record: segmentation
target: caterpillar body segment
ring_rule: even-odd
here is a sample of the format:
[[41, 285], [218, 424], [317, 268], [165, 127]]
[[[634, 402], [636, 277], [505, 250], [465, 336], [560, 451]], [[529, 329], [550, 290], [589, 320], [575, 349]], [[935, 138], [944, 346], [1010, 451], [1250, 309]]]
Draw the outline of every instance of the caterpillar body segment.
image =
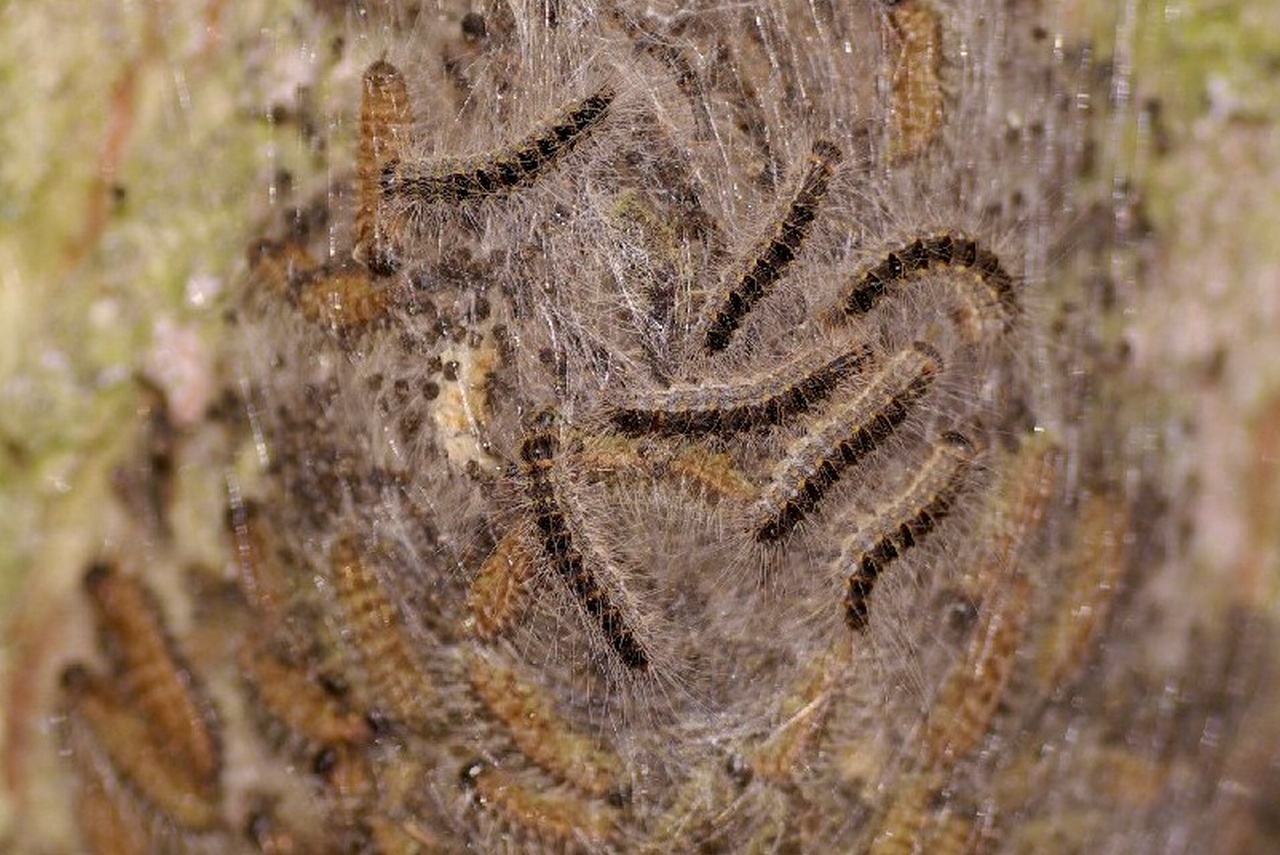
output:
[[353, 257], [376, 276], [392, 275], [402, 265], [404, 218], [395, 218], [389, 207], [383, 204], [381, 188], [383, 169], [403, 156], [412, 120], [412, 110], [407, 84], [400, 70], [383, 59], [371, 64], [364, 74], [358, 154], [358, 207], [356, 212]]
[[529, 589], [537, 570], [536, 557], [530, 553], [534, 550], [526, 541], [530, 536], [517, 528], [504, 535], [471, 582], [467, 603], [470, 616], [469, 626], [479, 639], [488, 641], [506, 633], [517, 621], [530, 599]]
[[[83, 582], [96, 614], [105, 645], [113, 655], [122, 691], [139, 713], [155, 723], [155, 737], [165, 742], [167, 752], [200, 782], [207, 794], [216, 791], [222, 765], [222, 748], [212, 704], [170, 636], [154, 594], [140, 579], [121, 573], [108, 564], [95, 564], [87, 573]], [[80, 682], [88, 698], [99, 699], [91, 683]]]
[[1003, 699], [1024, 640], [1031, 586], [1023, 576], [1015, 574], [1006, 583], [1003, 590], [982, 606], [979, 624], [965, 655], [955, 664], [931, 709], [923, 741], [926, 763], [933, 768], [947, 769], [969, 756], [988, 734]]
[[620, 431], [632, 435], [651, 433], [669, 435], [731, 434], [780, 423], [805, 412], [827, 399], [841, 382], [862, 372], [871, 361], [871, 350], [864, 345], [828, 357], [813, 368], [814, 354], [806, 354], [762, 375], [722, 385], [704, 383], [627, 396], [609, 406], [609, 420]]
[[521, 443], [520, 454], [525, 467], [528, 497], [534, 522], [544, 555], [587, 617], [594, 621], [605, 641], [623, 665], [634, 671], [646, 671], [650, 662], [649, 654], [621, 608], [600, 582], [597, 575], [606, 560], [598, 555], [573, 532], [552, 475], [561, 448], [554, 425], [547, 423], [549, 416], [542, 414], [543, 423], [525, 436]]
[[72, 665], [62, 674], [62, 689], [67, 700], [72, 727], [83, 727], [89, 733], [93, 746], [107, 757], [116, 775], [144, 802], [155, 809], [165, 819], [183, 828], [200, 832], [213, 830], [221, 824], [220, 781], [210, 781], [195, 771], [173, 752], [147, 718], [130, 708], [119, 694], [113, 691], [108, 683], [82, 666]]
[[296, 734], [311, 743], [320, 745], [338, 742], [363, 743], [374, 735], [368, 720], [351, 709], [304, 670], [285, 660], [261, 643], [244, 644], [237, 659], [242, 676], [250, 684], [253, 696], [269, 717], [282, 725], [291, 734]]
[[343, 619], [344, 634], [358, 659], [369, 705], [403, 724], [415, 725], [427, 720], [435, 690], [417, 661], [414, 644], [401, 609], [390, 597], [378, 575], [373, 556], [367, 555], [356, 536], [346, 536], [331, 546], [330, 558], [335, 603]]
[[917, 156], [933, 142], [943, 128], [945, 96], [942, 79], [942, 65], [944, 53], [942, 20], [927, 0], [903, 0], [887, 3], [887, 14], [897, 47], [891, 79], [892, 103], [889, 133], [890, 157], [895, 160], [904, 160]]
[[865, 630], [868, 623], [869, 600], [878, 579], [888, 565], [931, 533], [950, 513], [963, 487], [974, 456], [974, 446], [958, 432], [944, 435], [914, 478], [890, 504], [877, 512], [878, 523], [884, 530], [872, 543], [857, 546], [857, 539], [846, 544], [843, 562], [854, 566], [847, 580], [844, 604], [846, 624], [855, 631]]
[[915, 403], [925, 395], [942, 366], [941, 356], [928, 344], [919, 343], [890, 359], [853, 400], [837, 406], [834, 414], [820, 421], [791, 445], [773, 473], [760, 499], [748, 512], [748, 527], [757, 542], [767, 543], [783, 540], [820, 502], [846, 469], [876, 449], [907, 417]]
[[557, 789], [534, 790], [509, 773], [480, 759], [464, 766], [460, 776], [463, 787], [467, 790], [478, 807], [494, 812], [507, 827], [538, 840], [552, 842], [571, 851], [597, 851], [618, 837], [617, 812], [609, 807]]
[[774, 228], [772, 236], [755, 252], [740, 275], [726, 284], [708, 304], [699, 325], [702, 352], [713, 355], [727, 348], [742, 321], [758, 301], [765, 297], [782, 277], [803, 246], [843, 154], [838, 146], [828, 140], [819, 140], [814, 145], [808, 168], [802, 181], [781, 219]]
[[508, 148], [460, 164], [444, 172], [438, 166], [393, 159], [382, 168], [381, 191], [383, 198], [393, 202], [403, 200], [411, 205], [458, 204], [481, 198], [501, 196], [533, 183], [552, 169], [587, 138], [608, 116], [618, 93], [613, 86], [605, 85], [567, 111], [544, 131], [530, 136]]
[[568, 784], [587, 796], [601, 798], [622, 792], [620, 759], [602, 746], [599, 741], [574, 730], [555, 710], [549, 698], [534, 684], [522, 678], [514, 668], [486, 656], [476, 655], [469, 658], [469, 672], [472, 689], [492, 717], [503, 724], [512, 741], [524, 756], [557, 779]]
[[1014, 280], [997, 255], [971, 238], [948, 232], [915, 239], [885, 253], [877, 264], [854, 279], [827, 320], [831, 323], [867, 315], [893, 290], [926, 273], [947, 272], [966, 275], [952, 283], [952, 287], [959, 288], [964, 317], [956, 318], [966, 337], [971, 340], [987, 334], [1000, 334], [1008, 331], [1020, 314]]
[[375, 281], [366, 267], [355, 262], [320, 265], [303, 247], [292, 241], [260, 241], [249, 252], [250, 272], [254, 282], [265, 285], [270, 294], [293, 306], [308, 322], [337, 333], [354, 331], [386, 316], [391, 305], [389, 284]]

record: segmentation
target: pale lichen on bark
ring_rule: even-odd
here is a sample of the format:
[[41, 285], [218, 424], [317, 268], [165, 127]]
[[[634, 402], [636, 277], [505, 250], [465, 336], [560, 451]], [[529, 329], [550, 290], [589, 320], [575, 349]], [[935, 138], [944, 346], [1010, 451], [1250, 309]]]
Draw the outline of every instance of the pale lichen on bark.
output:
[[[84, 564], [107, 551], [127, 549], [144, 564], [155, 543], [140, 542], [118, 508], [116, 468], [129, 457], [152, 407], [139, 376], [185, 403], [173, 414], [179, 432], [190, 432], [221, 380], [215, 377], [221, 292], [238, 268], [243, 246], [267, 200], [269, 149], [284, 149], [281, 160], [298, 159], [292, 130], [274, 128], [264, 112], [271, 104], [291, 105], [296, 85], [314, 86], [315, 64], [292, 59], [320, 30], [290, 4], [88, 4], [75, 8], [41, 1], [0, 6], [0, 91], [6, 114], [0, 136], [0, 619], [2, 627], [0, 719], [0, 849], [37, 852], [69, 851], [73, 847], [65, 785], [51, 740], [50, 704], [57, 660], [89, 639], [80, 614], [67, 608]], [[218, 531], [207, 524], [221, 515], [221, 474], [212, 466], [180, 480], [172, 525], [185, 561], [219, 560]], [[186, 462], [199, 468], [198, 450]]]

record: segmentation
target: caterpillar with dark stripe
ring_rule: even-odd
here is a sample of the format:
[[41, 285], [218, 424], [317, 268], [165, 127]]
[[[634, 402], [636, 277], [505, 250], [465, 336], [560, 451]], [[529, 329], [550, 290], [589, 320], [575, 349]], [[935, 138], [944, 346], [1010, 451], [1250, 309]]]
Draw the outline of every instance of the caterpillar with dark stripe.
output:
[[997, 255], [970, 238], [949, 234], [941, 234], [915, 239], [885, 254], [879, 263], [855, 279], [840, 302], [836, 313], [851, 318], [869, 313], [890, 289], [916, 275], [931, 271], [952, 268], [971, 270], [977, 276], [971, 284], [985, 287], [989, 293], [973, 295], [979, 313], [990, 306], [1000, 313], [1002, 326], [1007, 328], [1017, 316], [1017, 301], [1012, 276], [1004, 269]]
[[607, 84], [567, 111], [545, 131], [534, 134], [506, 149], [475, 158], [447, 171], [441, 171], [430, 164], [396, 159], [386, 164], [382, 171], [381, 190], [384, 198], [411, 200], [419, 204], [458, 203], [484, 197], [501, 195], [536, 181], [582, 142], [608, 115], [618, 92]]
[[543, 412], [536, 421], [536, 428], [522, 439], [520, 451], [527, 477], [527, 490], [535, 525], [546, 557], [583, 611], [595, 620], [605, 640], [624, 665], [633, 670], [643, 671], [649, 666], [649, 656], [622, 611], [598, 581], [595, 570], [577, 542], [559, 500], [552, 475], [559, 451], [559, 440], [554, 431], [554, 417]]
[[649, 433], [671, 435], [730, 434], [778, 423], [807, 411], [815, 404], [825, 400], [842, 381], [862, 371], [870, 360], [870, 348], [858, 346], [835, 353], [813, 369], [814, 353], [806, 353], [774, 370], [733, 383], [683, 386], [660, 391], [627, 395], [610, 407], [609, 419], [616, 428], [630, 435]]
[[743, 272], [710, 301], [703, 315], [701, 347], [705, 353], [712, 354], [726, 349], [745, 316], [773, 287], [796, 257], [805, 241], [837, 167], [843, 155], [839, 147], [830, 141], [820, 140], [814, 144], [808, 170], [781, 220], [775, 227], [772, 235], [746, 264]]
[[930, 456], [903, 491], [877, 517], [889, 520], [888, 529], [872, 543], [861, 550], [852, 560], [853, 570], [848, 578], [844, 602], [846, 621], [850, 628], [859, 631], [864, 630], [868, 622], [868, 602], [876, 583], [886, 566], [933, 531], [940, 522], [950, 514], [972, 460], [974, 449], [970, 441], [959, 433], [948, 432], [935, 446]]
[[942, 367], [941, 357], [930, 345], [919, 343], [893, 357], [856, 398], [837, 407], [835, 413], [822, 420], [793, 443], [773, 472], [770, 483], [759, 500], [748, 513], [749, 529], [759, 543], [775, 542], [786, 538], [805, 515], [814, 509], [847, 468], [873, 451], [898, 428], [917, 400], [925, 394]]

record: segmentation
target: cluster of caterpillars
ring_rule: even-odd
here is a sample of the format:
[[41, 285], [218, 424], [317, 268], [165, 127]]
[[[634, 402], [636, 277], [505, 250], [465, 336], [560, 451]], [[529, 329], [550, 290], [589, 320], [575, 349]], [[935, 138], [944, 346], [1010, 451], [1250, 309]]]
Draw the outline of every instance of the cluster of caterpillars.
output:
[[[748, 539], [762, 546], [783, 546], [807, 517], [815, 513], [843, 475], [890, 440], [946, 369], [944, 357], [931, 344], [919, 340], [898, 354], [879, 355], [868, 343], [843, 335], [844, 343], [805, 353], [764, 374], [722, 383], [692, 383], [655, 391], [625, 393], [601, 404], [604, 425], [626, 436], [698, 439], [709, 435], [725, 439], [764, 427], [805, 425], [761, 485], [749, 484], [737, 498], [741, 530]], [[652, 662], [640, 634], [596, 577], [608, 572], [609, 556], [569, 521], [578, 510], [558, 493], [554, 471], [561, 465], [555, 415], [543, 412], [521, 441], [520, 453], [534, 541], [520, 547], [525, 554], [540, 553], [579, 604], [588, 623], [625, 668], [643, 672]], [[847, 549], [846, 623], [857, 631], [867, 627], [867, 603], [881, 570], [935, 528], [950, 513], [979, 451], [959, 432], [943, 431], [917, 475], [881, 514], [882, 536], [860, 549]], [[989, 319], [977, 328], [1003, 331], [1012, 325], [1016, 311], [1011, 278], [991, 253], [965, 237], [941, 235], [911, 241], [870, 271], [854, 279], [838, 305], [847, 315], [866, 313], [864, 296], [874, 283], [877, 297], [921, 272], [954, 269], [975, 274], [965, 278], [974, 312]], [[704, 343], [707, 356], [724, 349], [749, 306], [760, 299], [803, 243], [804, 230], [795, 224], [812, 222], [821, 199], [813, 176], [834, 161], [832, 143], [815, 146], [828, 156], [819, 156], [758, 256], [742, 266], [750, 272], [730, 281], [711, 301], [699, 329], [713, 330]], [[643, 469], [639, 455], [629, 458], [624, 444], [612, 469]], [[482, 572], [476, 584], [491, 585], [491, 575]]]
[[[699, 383], [647, 393], [631, 393], [604, 403], [605, 422], [626, 435], [725, 436], [792, 422], [816, 409], [855, 376], [864, 383], [852, 400], [839, 401], [788, 448], [744, 515], [750, 535], [761, 544], [783, 543], [850, 467], [885, 443], [946, 369], [943, 356], [928, 342], [918, 342], [900, 354], [873, 354], [869, 345], [838, 329], [831, 337], [844, 345], [800, 355], [768, 374], [728, 383]], [[413, 162], [403, 158], [411, 116], [407, 86], [399, 70], [381, 60], [367, 70], [362, 115], [355, 258], [366, 260], [366, 273], [324, 271], [309, 261], [300, 249], [284, 245], [258, 246], [252, 259], [259, 280], [293, 298], [306, 318], [343, 329], [362, 326], [387, 309], [383, 279], [400, 268], [405, 237], [423, 208], [511, 194], [549, 172], [607, 120], [616, 91], [607, 85], [565, 110], [542, 130], [493, 153], [456, 162]], [[868, 314], [894, 290], [925, 274], [953, 274], [968, 309], [963, 334], [972, 339], [1009, 330], [1018, 314], [1013, 278], [994, 253], [967, 236], [946, 233], [916, 237], [886, 252], [878, 263], [849, 280], [835, 304], [822, 313], [828, 324], [845, 324]], [[794, 193], [756, 247], [708, 297], [690, 338], [696, 345], [690, 359], [717, 357], [727, 349], [744, 319], [778, 284], [804, 246], [844, 155], [833, 141], [819, 140]], [[520, 443], [537, 545], [618, 660], [628, 669], [643, 671], [651, 663], [641, 638], [595, 577], [593, 563], [609, 560], [600, 551], [575, 540], [550, 474], [557, 463], [555, 432], [541, 427]], [[846, 597], [846, 620], [852, 628], [866, 627], [866, 604], [880, 569], [947, 515], [975, 449], [961, 434], [949, 434], [923, 466], [959, 460], [938, 494], [920, 499], [865, 556], [853, 556]], [[919, 483], [905, 486], [907, 494], [919, 494]]]
[[[575, 730], [540, 683], [504, 660], [494, 643], [519, 623], [538, 585], [555, 584], [575, 607], [604, 671], [643, 679], [657, 661], [637, 608], [563, 485], [567, 468], [603, 477], [673, 478], [725, 507], [733, 537], [774, 560], [837, 502], [832, 496], [865, 459], [889, 446], [948, 376], [950, 355], [925, 338], [888, 352], [861, 331], [882, 305], [929, 276], [960, 292], [953, 323], [966, 345], [988, 354], [1019, 321], [1016, 281], [993, 251], [970, 236], [943, 232], [908, 237], [844, 280], [835, 300], [818, 312], [831, 336], [771, 369], [745, 377], [605, 393], [584, 424], [564, 425], [554, 408], [540, 409], [526, 424], [507, 476], [520, 494], [522, 519], [503, 534], [489, 559], [471, 576], [467, 615], [457, 621], [471, 647], [456, 665], [476, 714], [499, 726], [522, 761], [506, 765], [480, 753], [459, 768], [458, 790], [505, 829], [568, 849], [611, 851], [622, 840], [630, 794], [624, 762], [600, 740]], [[363, 828], [363, 843], [375, 851], [450, 851], [446, 831], [386, 809], [396, 773], [377, 767], [369, 749], [398, 728], [426, 735], [448, 727], [400, 602], [385, 589], [376, 547], [353, 532], [339, 532], [327, 548], [329, 594], [360, 677], [341, 689], [315, 679], [315, 667], [272, 643], [291, 632], [277, 565], [251, 506], [242, 505], [233, 524], [243, 586], [258, 628], [243, 646], [239, 665], [257, 707], [303, 754], [340, 813], [333, 823]], [[147, 850], [144, 832], [131, 850], [121, 829], [163, 826], [195, 835], [225, 833], [219, 731], [213, 708], [167, 634], [153, 599], [140, 581], [100, 566], [86, 580], [112, 666], [110, 679], [77, 664], [64, 674], [69, 733], [84, 779], [85, 831], [95, 852]], [[383, 59], [365, 73], [358, 164], [353, 260], [320, 263], [292, 239], [256, 243], [248, 255], [255, 284], [314, 324], [350, 337], [395, 316], [394, 279], [404, 266], [413, 231], [431, 206], [500, 203], [554, 173], [608, 123], [619, 92], [604, 84], [532, 133], [490, 153], [452, 160], [420, 160], [409, 156], [412, 111], [403, 74]], [[1049, 480], [1035, 459], [1025, 465], [1027, 490], [1041, 490], [999, 534], [990, 564], [1016, 570], [985, 575], [980, 628], [926, 724], [917, 786], [903, 788], [873, 845], [908, 838], [948, 774], [986, 736], [1021, 640], [1028, 593], [1012, 554], [1033, 524]], [[875, 585], [899, 558], [942, 526], [962, 498], [985, 451], [962, 424], [937, 427], [924, 456], [839, 553], [845, 589], [831, 594], [853, 639], [873, 625]], [[708, 372], [725, 365], [752, 312], [767, 304], [805, 248], [846, 158], [839, 144], [819, 138], [786, 203], [750, 251], [707, 291], [682, 356]], [[925, 3], [885, 4], [896, 39], [892, 157], [909, 157], [926, 148], [942, 122], [940, 23]], [[752, 752], [748, 766], [762, 780], [782, 782], [820, 733], [838, 673], [849, 663], [845, 644], [800, 689], [786, 725]], [[732, 454], [739, 437], [768, 429], [788, 438], [762, 478], [741, 471]], [[265, 807], [246, 817], [241, 834], [263, 852], [300, 846]], [[553, 780], [556, 787], [539, 793], [520, 778], [521, 762]], [[576, 430], [603, 439], [588, 452], [567, 449]], [[635, 454], [636, 443], [651, 439], [671, 449], [665, 456]]]
[[106, 564], [97, 564], [88, 571], [83, 583], [93, 608], [101, 642], [110, 664], [108, 674], [101, 674], [82, 664], [69, 665], [62, 674], [66, 716], [65, 735], [82, 774], [78, 807], [88, 846], [95, 852], [143, 852], [150, 849], [152, 816], [196, 835], [216, 831], [221, 821], [223, 751], [214, 707], [168, 632], [155, 596], [141, 581]]

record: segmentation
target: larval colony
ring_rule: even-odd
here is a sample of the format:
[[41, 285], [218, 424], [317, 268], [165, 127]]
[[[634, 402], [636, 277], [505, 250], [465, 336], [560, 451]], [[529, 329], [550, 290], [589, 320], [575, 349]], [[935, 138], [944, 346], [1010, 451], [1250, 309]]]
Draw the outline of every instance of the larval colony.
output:
[[[1035, 378], [1033, 288], [1060, 223], [1081, 120], [1052, 63], [1052, 39], [1012, 2], [869, 1], [786, 7], [586, 10], [567, 2], [524, 21], [497, 9], [453, 18], [437, 59], [375, 60], [365, 73], [355, 174], [254, 245], [232, 325], [244, 374], [243, 405], [265, 477], [233, 488], [229, 525], [246, 619], [235, 668], [252, 721], [271, 747], [255, 760], [210, 694], [141, 578], [102, 563], [85, 578], [108, 665], [72, 665], [64, 672], [65, 736], [80, 780], [78, 809], [86, 843], [93, 852], [214, 851], [964, 852], [1009, 847], [1042, 806], [1012, 784], [1011, 760], [1045, 739], [1036, 728], [1088, 661], [1124, 565], [1121, 503], [1099, 496], [1063, 531], [1041, 525], [1060, 498], [1067, 453], [1036, 427], [1045, 381]], [[1051, 540], [1087, 568], [1065, 592], [1046, 556]], [[445, 109], [475, 135], [441, 143]], [[1004, 55], [1025, 63], [1021, 79], [1005, 75]], [[253, 763], [292, 771], [256, 777]]]

